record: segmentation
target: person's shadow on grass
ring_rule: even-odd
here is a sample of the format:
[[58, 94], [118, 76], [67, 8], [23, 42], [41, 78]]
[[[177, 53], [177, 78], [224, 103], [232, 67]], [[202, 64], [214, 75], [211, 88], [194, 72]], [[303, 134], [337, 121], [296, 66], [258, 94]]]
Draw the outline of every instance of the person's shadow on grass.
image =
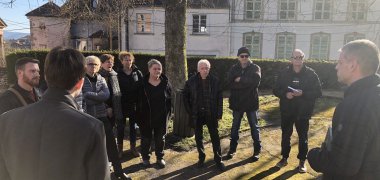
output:
[[213, 177], [223, 173], [236, 167], [247, 164], [248, 163], [253, 162], [251, 157], [236, 163], [232, 164], [226, 166], [225, 171], [222, 171], [217, 168], [214, 161], [212, 160], [205, 162], [203, 167], [202, 168], [198, 168], [196, 163], [187, 167], [180, 169], [164, 175], [162, 175], [156, 178], [153, 178], [153, 180], [173, 179], [177, 179], [180, 180], [193, 178], [200, 179], [209, 179]]
[[263, 179], [268, 176], [275, 173], [281, 169], [275, 166], [273, 167], [272, 167], [269, 169], [261, 172], [250, 178], [248, 179], [252, 180], [256, 180]]

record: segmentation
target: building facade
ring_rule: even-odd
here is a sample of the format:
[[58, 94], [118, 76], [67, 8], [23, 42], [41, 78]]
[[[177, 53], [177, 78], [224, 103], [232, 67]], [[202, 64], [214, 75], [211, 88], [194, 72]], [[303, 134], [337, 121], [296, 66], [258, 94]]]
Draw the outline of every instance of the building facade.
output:
[[60, 7], [55, 4], [51, 2], [49, 2], [37, 8], [26, 14], [27, 18], [29, 19], [30, 23], [31, 49], [49, 49], [53, 48], [57, 46], [68, 46], [70, 41], [70, 20], [67, 18], [63, 18], [59, 16], [60, 12]]
[[[294, 48], [301, 48], [305, 53], [307, 59], [331, 60], [338, 59], [338, 49], [347, 42], [357, 39], [367, 38], [380, 46], [380, 0], [188, 0], [189, 5], [187, 9], [187, 38], [186, 50], [188, 56], [236, 56], [237, 50], [242, 46], [248, 47], [253, 58], [289, 59]], [[110, 46], [106, 36], [107, 27], [95, 22], [74, 22], [67, 19], [56, 17], [54, 11], [58, 7], [50, 5], [48, 11], [43, 8], [46, 4], [27, 14], [31, 24], [31, 34], [32, 48], [51, 48], [57, 45], [70, 46], [82, 50], [102, 50]], [[118, 31], [120, 36], [120, 42], [117, 43], [118, 36], [114, 38], [115, 47], [120, 45], [120, 49], [134, 52], [165, 53], [165, 9], [160, 0], [156, 0], [151, 4], [136, 5], [133, 9], [128, 10], [128, 20], [123, 23]]]
[[[193, 2], [187, 10], [187, 29], [186, 48], [188, 56], [229, 56], [230, 37], [229, 16], [229, 5], [227, 0], [223, 1], [210, 1], [202, 6]], [[122, 29], [128, 28], [122, 32], [122, 49], [127, 49], [126, 43], [129, 43], [129, 50], [133, 52], [165, 53], [165, 9], [161, 5], [153, 6], [147, 6], [137, 7], [130, 11], [129, 14], [130, 20], [124, 26]], [[128, 34], [128, 38], [124, 37]], [[126, 41], [127, 38], [130, 41]]]
[[250, 49], [252, 56], [257, 58], [286, 59], [290, 58], [293, 49], [298, 48], [304, 51], [307, 59], [338, 59], [338, 50], [344, 44], [352, 40], [365, 38], [380, 44], [379, 36], [380, 28], [380, 0], [232, 0], [231, 20], [232, 34], [230, 55], [234, 55], [239, 47], [246, 46]]

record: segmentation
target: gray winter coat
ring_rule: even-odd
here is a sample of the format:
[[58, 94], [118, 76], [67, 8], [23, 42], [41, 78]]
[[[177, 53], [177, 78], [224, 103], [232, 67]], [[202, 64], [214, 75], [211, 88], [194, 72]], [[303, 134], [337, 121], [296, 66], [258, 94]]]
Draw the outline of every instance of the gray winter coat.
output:
[[76, 104], [73, 98], [67, 91], [54, 88], [49, 88], [40, 101], [28, 106], [9, 111], [0, 116], [0, 180], [7, 180], [102, 180], [110, 178], [105, 143], [105, 134], [102, 122], [84, 113], [80, 112], [76, 109]]
[[100, 74], [96, 74], [97, 80], [95, 84], [95, 86], [90, 82], [89, 78], [85, 75], [82, 91], [84, 100], [85, 108], [85, 112], [97, 118], [107, 117], [105, 101], [109, 98], [110, 94], [107, 84], [105, 80]]

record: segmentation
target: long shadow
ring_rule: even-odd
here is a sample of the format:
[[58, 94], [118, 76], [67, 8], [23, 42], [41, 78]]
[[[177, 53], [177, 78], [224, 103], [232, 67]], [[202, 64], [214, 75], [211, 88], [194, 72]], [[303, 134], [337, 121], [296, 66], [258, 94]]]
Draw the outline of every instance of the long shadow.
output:
[[[156, 178], [153, 178], [153, 180], [174, 179], [178, 179], [178, 180], [195, 178], [198, 179], [209, 179], [222, 173], [224, 172], [220, 171], [215, 165], [214, 161], [210, 160], [210, 161], [205, 162], [204, 167], [200, 168], [197, 167], [197, 163], [189, 166], [172, 172], [164, 175], [162, 175]], [[252, 162], [252, 158], [248, 158], [246, 159], [241, 161], [227, 166], [226, 167], [225, 171], [227, 171], [245, 164]]]
[[140, 170], [145, 169], [147, 168], [143, 167], [141, 163], [137, 163], [139, 164], [134, 164], [130, 166], [124, 168], [123, 171], [128, 174], [129, 174], [140, 171]]
[[292, 170], [287, 171], [273, 179], [274, 180], [282, 180], [291, 178], [293, 176], [298, 173], [297, 168]]
[[268, 176], [275, 173], [280, 170], [280, 168], [273, 166], [275, 167], [272, 167], [269, 169], [261, 172], [250, 178], [248, 179], [253, 180], [258, 180], [263, 179]]
[[[314, 109], [313, 115], [327, 110], [333, 107], [337, 107], [336, 106], [341, 100], [338, 98], [327, 97], [323, 97], [318, 99], [317, 100]], [[274, 125], [280, 125], [281, 120], [280, 111], [279, 105], [269, 111], [265, 112], [262, 113], [262, 119], [264, 119], [265, 120], [267, 124]]]

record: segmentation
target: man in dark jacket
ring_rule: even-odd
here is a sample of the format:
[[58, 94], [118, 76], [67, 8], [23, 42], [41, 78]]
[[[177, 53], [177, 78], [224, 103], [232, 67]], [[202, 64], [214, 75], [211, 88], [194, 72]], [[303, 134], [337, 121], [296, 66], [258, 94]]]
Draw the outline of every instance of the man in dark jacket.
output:
[[322, 95], [320, 82], [317, 74], [310, 68], [303, 64], [304, 54], [301, 50], [295, 49], [292, 54], [291, 63], [285, 70], [278, 75], [278, 78], [273, 91], [274, 95], [280, 98], [281, 126], [282, 134], [281, 149], [282, 159], [276, 166], [280, 168], [286, 166], [291, 147], [290, 144], [290, 140], [293, 130], [293, 125], [294, 123], [299, 137], [299, 152], [297, 158], [300, 160], [298, 170], [302, 173], [306, 172], [305, 162], [308, 149], [308, 138], [309, 120], [311, 117], [316, 99]]
[[261, 77], [261, 71], [259, 66], [251, 62], [249, 59], [250, 54], [248, 48], [243, 47], [238, 50], [238, 57], [239, 63], [235, 64], [230, 70], [228, 74], [228, 80], [230, 91], [231, 91], [229, 101], [230, 108], [233, 112], [233, 122], [231, 130], [231, 135], [230, 148], [226, 158], [230, 159], [235, 155], [238, 143], [239, 135], [240, 124], [244, 113], [246, 113], [251, 130], [251, 135], [254, 143], [253, 158], [254, 162], [258, 160], [261, 149], [261, 143], [259, 135], [258, 119], [257, 115], [257, 111], [259, 107], [258, 91], [258, 87], [260, 83]]
[[336, 108], [332, 121], [332, 127], [331, 136], [327, 135], [327, 141], [319, 148], [315, 148], [310, 151], [308, 155], [308, 160], [311, 167], [315, 170], [323, 173], [323, 179], [337, 179], [354, 180], [358, 179], [365, 180], [376, 180], [380, 179], [380, 113], [380, 78], [377, 73], [379, 65], [379, 49], [374, 43], [368, 40], [356, 40], [350, 42], [343, 47], [341, 51], [338, 63], [336, 66], [338, 81], [348, 86], [344, 93], [344, 99]]
[[73, 49], [67, 49], [58, 47], [51, 50], [46, 57], [45, 66], [45, 75], [48, 86], [48, 89], [40, 101], [28, 106], [6, 112], [0, 116], [0, 180], [22, 180], [26, 179], [31, 180], [99, 180], [110, 179], [108, 164], [105, 145], [105, 137], [103, 125], [100, 121], [92, 117], [77, 110], [77, 105], [73, 99], [80, 93], [83, 83], [83, 79], [85, 72], [84, 56], [78, 51]]
[[38, 101], [41, 96], [40, 92], [37, 87], [38, 87], [40, 78], [39, 70], [39, 60], [26, 57], [16, 60], [15, 68], [15, 72], [17, 76], [17, 83], [6, 91], [0, 96], [0, 114], [1, 114], [9, 110], [24, 106]]
[[192, 77], [186, 82], [184, 90], [184, 100], [186, 109], [191, 117], [192, 125], [195, 125], [195, 138], [199, 155], [198, 167], [203, 167], [205, 159], [205, 156], [203, 142], [203, 126], [207, 125], [210, 135], [212, 143], [214, 155], [214, 160], [218, 168], [223, 171], [225, 167], [222, 161], [221, 149], [220, 144], [220, 140], [218, 132], [218, 121], [222, 118], [223, 104], [222, 91], [220, 87], [219, 80], [214, 76], [209, 73], [211, 65], [208, 60], [204, 59], [198, 61], [198, 73]]

